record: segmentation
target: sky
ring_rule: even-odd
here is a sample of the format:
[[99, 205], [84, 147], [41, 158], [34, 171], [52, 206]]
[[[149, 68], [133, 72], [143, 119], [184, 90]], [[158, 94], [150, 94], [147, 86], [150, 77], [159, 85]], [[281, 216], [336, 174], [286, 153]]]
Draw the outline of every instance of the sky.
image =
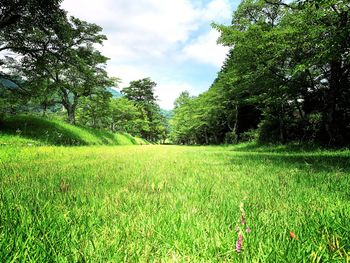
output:
[[105, 56], [110, 58], [107, 65], [107, 70], [110, 77], [118, 77], [122, 79], [120, 88], [128, 86], [130, 81], [149, 77], [158, 84], [155, 91], [160, 106], [164, 109], [172, 109], [174, 100], [178, 97], [181, 92], [187, 90], [193, 95], [197, 95], [208, 89], [213, 82], [225, 58], [228, 48], [215, 43], [220, 34], [210, 27], [211, 22], [230, 24], [233, 10], [238, 6], [240, 0], [87, 0], [64, 0], [62, 6], [69, 14], [92, 23], [100, 25], [108, 39], [100, 49]]

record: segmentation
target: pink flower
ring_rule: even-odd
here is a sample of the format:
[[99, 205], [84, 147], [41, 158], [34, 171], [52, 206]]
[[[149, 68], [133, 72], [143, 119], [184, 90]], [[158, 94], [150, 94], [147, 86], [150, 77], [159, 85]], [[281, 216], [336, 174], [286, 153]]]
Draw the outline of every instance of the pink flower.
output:
[[246, 230], [247, 233], [250, 233], [251, 231], [250, 227], [247, 227]]
[[243, 235], [241, 234], [239, 234], [238, 237], [236, 244], [236, 252], [239, 253], [240, 253], [242, 248], [243, 242]]

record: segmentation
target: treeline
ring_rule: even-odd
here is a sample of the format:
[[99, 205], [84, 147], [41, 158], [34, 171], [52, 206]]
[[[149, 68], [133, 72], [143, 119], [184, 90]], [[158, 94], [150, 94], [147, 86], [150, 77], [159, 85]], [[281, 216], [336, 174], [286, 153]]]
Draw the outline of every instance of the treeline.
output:
[[168, 120], [162, 113], [160, 108], [157, 102], [157, 98], [154, 93], [154, 89], [157, 85], [149, 78], [139, 80], [131, 81], [129, 86], [121, 90], [122, 96], [116, 98], [112, 98], [112, 94], [108, 91], [105, 92], [105, 96], [92, 95], [84, 98], [79, 102], [77, 109], [77, 123], [85, 126], [102, 129], [108, 129], [114, 132], [126, 132], [134, 136], [139, 136], [151, 142], [159, 142], [164, 143], [169, 133]]
[[[151, 141], [164, 140], [168, 129], [165, 118], [161, 114], [154, 93], [155, 83], [148, 79], [131, 82], [129, 87], [123, 90], [124, 98], [112, 99], [108, 88], [117, 86], [119, 79], [109, 77], [105, 69], [108, 59], [96, 48], [107, 39], [100, 26], [72, 17], [68, 17], [66, 11], [60, 7], [61, 0], [3, 0], [0, 7], [0, 50], [4, 55], [0, 61], [0, 115], [17, 114], [25, 112], [35, 113], [40, 112], [44, 115], [51, 113], [58, 115], [64, 112], [68, 121], [72, 124], [86, 125], [96, 128], [110, 129], [114, 131], [123, 131], [140, 136]], [[136, 98], [133, 92], [137, 89], [139, 93]]]
[[230, 26], [213, 24], [221, 34], [219, 42], [231, 48], [222, 68], [210, 89], [196, 98], [184, 93], [176, 100], [171, 135], [173, 142], [189, 144], [232, 143], [244, 140], [256, 139], [262, 142], [278, 142], [285, 143], [293, 141], [317, 143], [335, 146], [350, 145], [350, 5], [347, 1], [335, 0], [300, 0], [289, 3], [279, 0], [243, 0], [235, 12]]

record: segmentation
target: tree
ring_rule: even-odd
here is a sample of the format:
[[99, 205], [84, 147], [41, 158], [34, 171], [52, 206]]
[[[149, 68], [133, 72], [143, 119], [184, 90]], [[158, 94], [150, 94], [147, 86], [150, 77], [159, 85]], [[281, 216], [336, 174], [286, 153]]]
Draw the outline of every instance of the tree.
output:
[[[67, 18], [64, 10], [60, 8], [61, 0], [2, 0], [0, 7], [0, 51], [7, 50], [13, 52], [15, 56], [26, 54], [36, 54], [38, 57], [43, 50], [40, 48], [32, 46], [32, 43], [25, 41], [27, 37], [31, 35], [38, 30], [42, 32], [42, 37], [47, 32], [58, 32], [60, 21], [64, 20]], [[12, 94], [19, 90], [18, 96], [23, 96], [25, 92], [22, 88], [23, 81], [23, 77], [13, 76], [0, 70], [0, 78], [14, 82], [16, 82], [18, 89], [12, 90]], [[8, 57], [5, 59], [0, 59], [0, 66], [5, 67], [8, 62]]]
[[[0, 51], [9, 50], [16, 53], [22, 54], [37, 53], [43, 51], [41, 48], [35, 47], [26, 41], [27, 36], [32, 35], [35, 31], [40, 30], [41, 32], [51, 34], [52, 31], [59, 33], [61, 20], [62, 21], [66, 20], [66, 14], [64, 10], [60, 8], [61, 0], [2, 0], [0, 8]], [[1, 64], [5, 62], [0, 61]]]
[[154, 93], [154, 88], [158, 85], [149, 78], [137, 80], [135, 81], [131, 81], [129, 87], [123, 88], [122, 91], [126, 98], [134, 102], [136, 107], [138, 107], [143, 120], [145, 125], [143, 125], [141, 132], [141, 136], [149, 141], [156, 142], [164, 138], [166, 131], [166, 120], [161, 114], [160, 108], [157, 104], [157, 98]]
[[155, 104], [157, 99], [157, 98], [154, 93], [154, 88], [158, 85], [149, 78], [145, 78], [143, 79], [138, 80], [134, 81], [131, 81], [129, 87], [122, 88], [122, 92], [125, 96], [128, 99], [144, 105], [146, 106], [148, 105]]
[[192, 125], [194, 119], [192, 114], [194, 109], [193, 105], [194, 97], [191, 97], [188, 91], [183, 91], [180, 95], [174, 102], [174, 111], [173, 109], [174, 114], [171, 120], [170, 119], [171, 129], [170, 138], [172, 142], [179, 144], [190, 144], [193, 138]]
[[130, 134], [134, 136], [141, 136], [141, 132], [147, 124], [142, 118], [142, 115], [139, 109], [135, 105], [132, 101], [124, 97], [119, 98], [113, 98], [110, 102], [109, 107], [110, 105], [110, 118], [109, 122], [111, 131], [116, 132], [116, 131], [125, 132]]
[[86, 48], [80, 47], [75, 53], [74, 59], [78, 60], [75, 65], [67, 70], [62, 70], [61, 75], [56, 75], [55, 83], [57, 84], [62, 101], [61, 102], [67, 112], [69, 122], [75, 124], [75, 111], [81, 97], [91, 96], [95, 94], [101, 96], [100, 94], [106, 93], [105, 88], [109, 86], [113, 85], [106, 72], [103, 67], [108, 59], [90, 46]]
[[[114, 85], [108, 77], [104, 68], [107, 60], [108, 59], [92, 46], [96, 44], [100, 44], [107, 38], [100, 33], [102, 28], [94, 24], [88, 23], [73, 17], [68, 20], [61, 20], [55, 31], [47, 28], [34, 30], [24, 38], [17, 32], [13, 35], [17, 35], [18, 39], [13, 41], [20, 41], [22, 46], [30, 46], [38, 52], [29, 52], [18, 49], [22, 57], [15, 67], [7, 63], [7, 66], [17, 70], [17, 75], [21, 75], [26, 81], [27, 87], [35, 88], [38, 81], [45, 81], [50, 89], [46, 91], [46, 94], [53, 94], [60, 99], [55, 103], [60, 103], [66, 109], [69, 122], [75, 124], [75, 112], [80, 98], [92, 95], [99, 92], [109, 86]], [[39, 95], [34, 90], [27, 93]]]
[[101, 129], [109, 129], [110, 111], [110, 106], [109, 104], [112, 96], [110, 92], [105, 89], [101, 89], [88, 96], [84, 97], [84, 96], [79, 99], [76, 112], [77, 112], [77, 123], [84, 126]]

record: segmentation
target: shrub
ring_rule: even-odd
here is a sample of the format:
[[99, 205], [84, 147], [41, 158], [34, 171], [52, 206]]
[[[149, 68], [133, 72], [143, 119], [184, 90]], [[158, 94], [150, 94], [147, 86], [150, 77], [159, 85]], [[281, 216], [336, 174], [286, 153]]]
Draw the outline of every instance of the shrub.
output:
[[251, 129], [245, 132], [241, 133], [240, 137], [240, 141], [243, 142], [252, 142], [257, 140], [259, 135], [258, 130], [259, 129]]

